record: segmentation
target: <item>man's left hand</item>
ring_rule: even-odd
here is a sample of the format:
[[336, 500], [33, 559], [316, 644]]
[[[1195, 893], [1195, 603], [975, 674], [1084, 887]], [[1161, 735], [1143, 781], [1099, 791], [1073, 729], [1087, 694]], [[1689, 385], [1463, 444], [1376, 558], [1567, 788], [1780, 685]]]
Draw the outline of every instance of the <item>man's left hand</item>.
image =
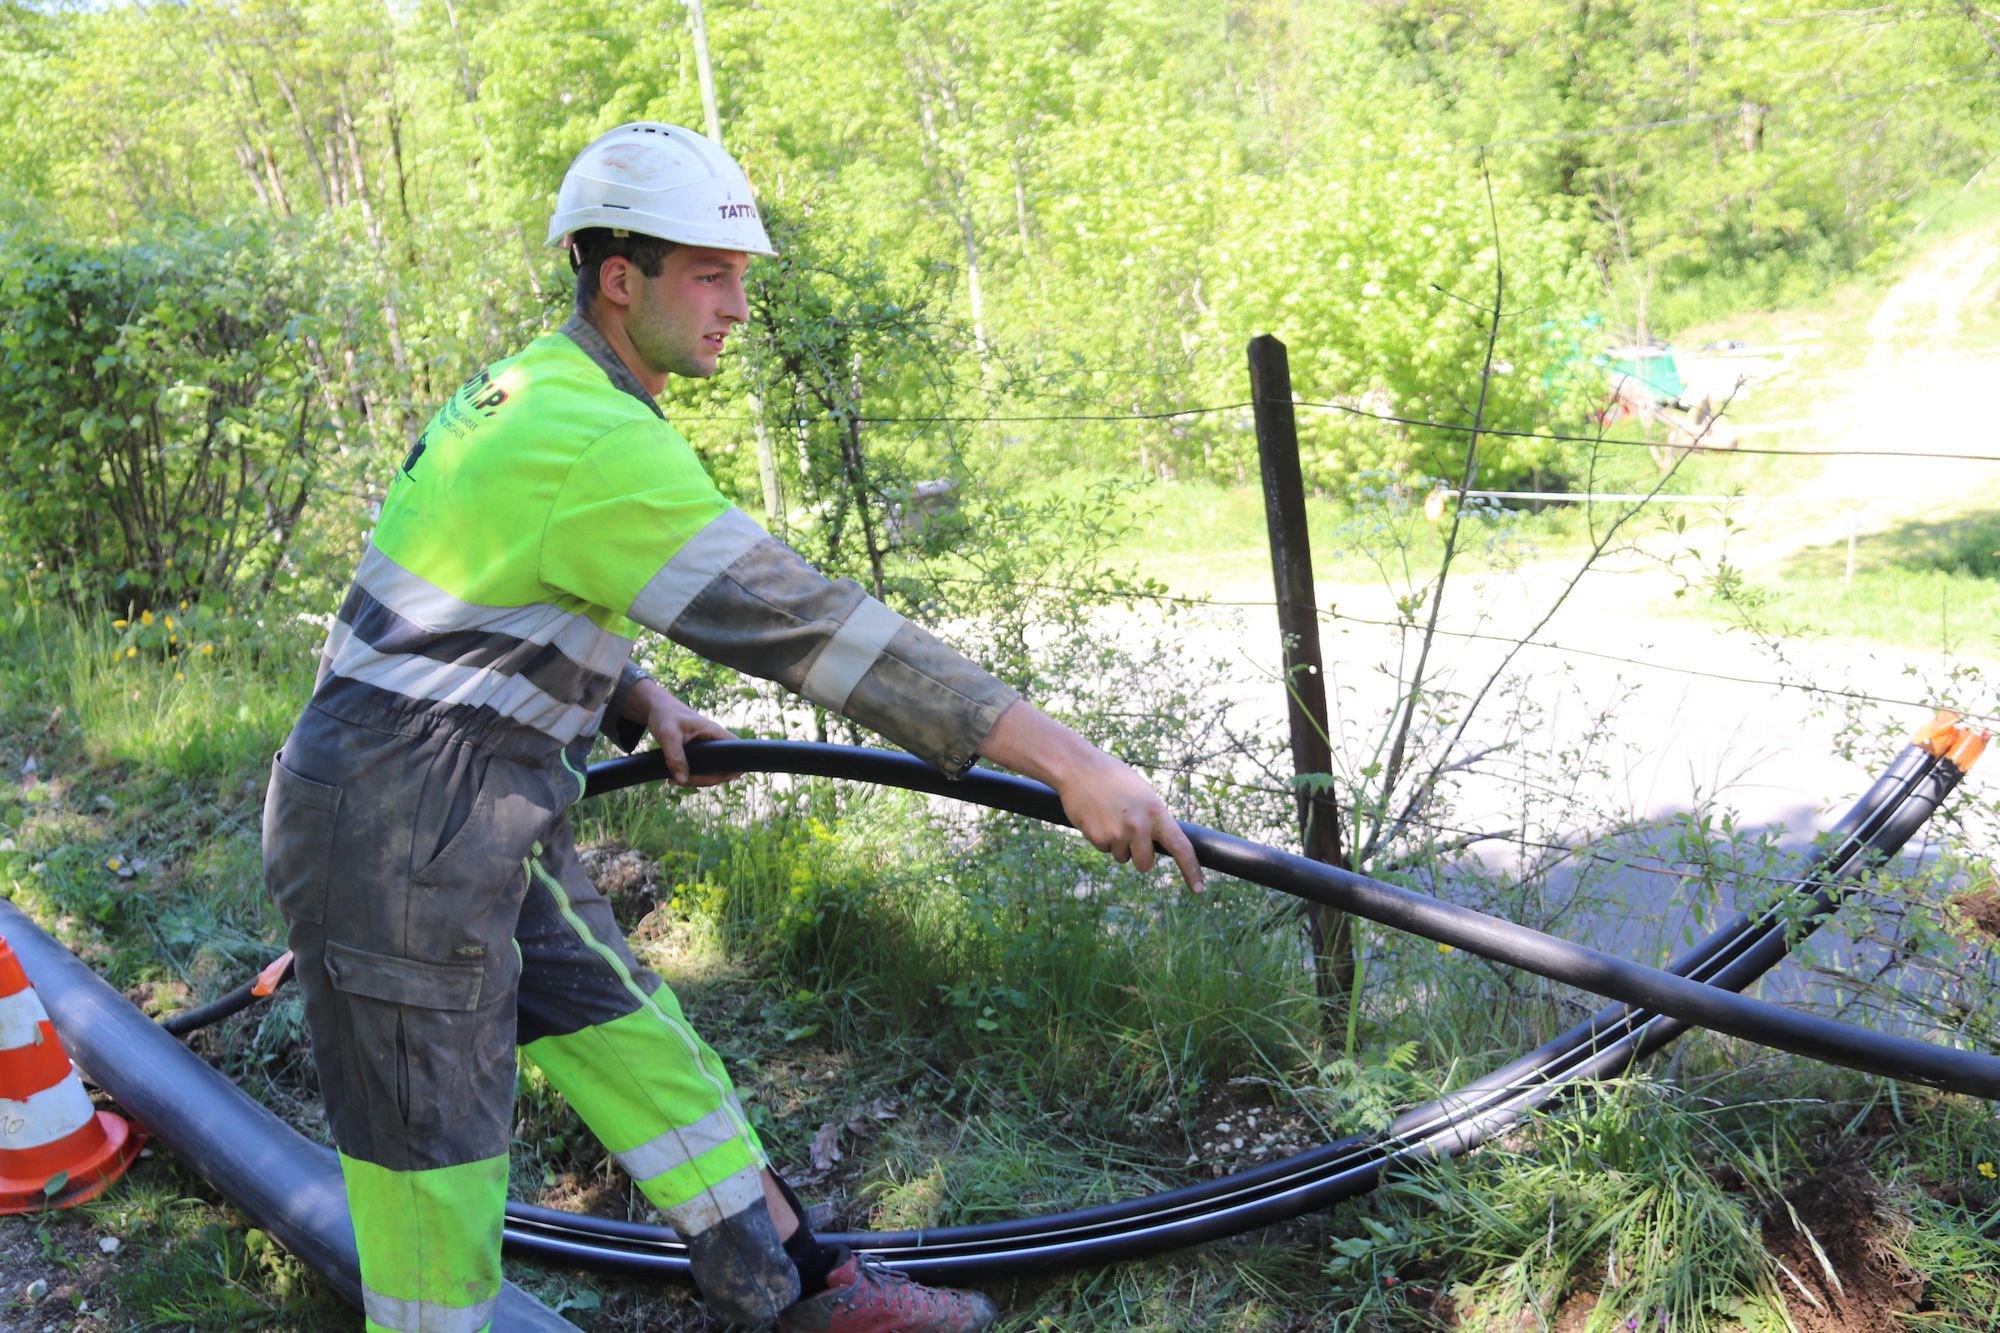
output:
[[686, 746], [695, 741], [736, 739], [735, 735], [719, 723], [693, 710], [655, 680], [646, 679], [638, 682], [627, 695], [623, 712], [629, 718], [642, 722], [656, 741], [665, 760], [670, 781], [676, 785], [697, 788], [714, 786], [739, 778], [741, 773], [691, 774], [686, 755]]

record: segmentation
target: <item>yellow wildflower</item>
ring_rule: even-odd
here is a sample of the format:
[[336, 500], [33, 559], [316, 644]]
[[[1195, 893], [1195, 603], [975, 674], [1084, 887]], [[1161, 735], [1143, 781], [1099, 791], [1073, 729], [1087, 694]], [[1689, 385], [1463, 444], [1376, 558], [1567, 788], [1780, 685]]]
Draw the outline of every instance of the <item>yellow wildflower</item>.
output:
[[119, 869], [122, 864], [121, 858], [114, 856], [107, 859], [105, 868], [115, 871]]
[[170, 634], [169, 639], [169, 644], [173, 645], [177, 644], [177, 634]]
[[1440, 954], [1447, 954], [1453, 951], [1453, 946], [1447, 943], [1439, 942], [1436, 948]]
[[211, 644], [204, 644], [201, 648], [202, 655], [208, 655], [213, 653], [215, 647]]
[[153, 622], [153, 614], [149, 611], [143, 611], [141, 615], [141, 624], [150, 626]]
[[129, 621], [121, 618], [113, 621], [114, 628], [123, 629], [128, 628]]
[[178, 682], [186, 680], [183, 672], [176, 671], [174, 679]]
[[174, 619], [172, 615], [168, 615], [164, 617], [164, 626], [170, 630], [174, 628]]
[[137, 653], [136, 647], [128, 647], [125, 655], [129, 658], [136, 657]]
[[1995, 1163], [1988, 1161], [1983, 1161], [1977, 1164], [1977, 1169], [1980, 1175], [1990, 1180], [2000, 1177], [2000, 1171], [1996, 1171]]
[[183, 598], [178, 605], [178, 609], [184, 612], [188, 609], [189, 602]]

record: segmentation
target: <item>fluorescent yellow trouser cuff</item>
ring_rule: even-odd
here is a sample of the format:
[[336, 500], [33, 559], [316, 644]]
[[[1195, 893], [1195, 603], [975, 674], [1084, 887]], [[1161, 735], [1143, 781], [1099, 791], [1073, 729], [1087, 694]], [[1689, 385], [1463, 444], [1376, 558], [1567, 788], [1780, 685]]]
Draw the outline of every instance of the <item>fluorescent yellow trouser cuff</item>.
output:
[[542, 1038], [523, 1048], [523, 1054], [540, 1066], [599, 1139], [612, 1151], [648, 1198], [664, 1210], [680, 1210], [707, 1193], [711, 1205], [693, 1210], [704, 1221], [720, 1220], [762, 1196], [761, 1187], [745, 1188], [765, 1163], [765, 1154], [713, 1052], [688, 1027], [670, 993], [661, 989], [633, 1014], [567, 1034]]
[[366, 1328], [372, 1333], [485, 1333], [491, 1326], [501, 1287], [501, 1244], [509, 1165], [504, 1155], [451, 1167], [417, 1171], [395, 1171], [339, 1155], [359, 1251]]

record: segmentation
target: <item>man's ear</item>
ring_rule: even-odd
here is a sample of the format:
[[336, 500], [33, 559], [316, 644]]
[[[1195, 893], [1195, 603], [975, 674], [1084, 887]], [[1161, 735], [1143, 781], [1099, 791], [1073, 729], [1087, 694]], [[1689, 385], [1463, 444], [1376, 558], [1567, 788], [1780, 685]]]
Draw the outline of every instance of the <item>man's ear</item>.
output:
[[623, 255], [612, 255], [602, 261], [599, 272], [598, 288], [600, 296], [608, 299], [620, 306], [631, 307], [638, 297], [637, 287], [645, 281], [643, 274], [632, 260]]

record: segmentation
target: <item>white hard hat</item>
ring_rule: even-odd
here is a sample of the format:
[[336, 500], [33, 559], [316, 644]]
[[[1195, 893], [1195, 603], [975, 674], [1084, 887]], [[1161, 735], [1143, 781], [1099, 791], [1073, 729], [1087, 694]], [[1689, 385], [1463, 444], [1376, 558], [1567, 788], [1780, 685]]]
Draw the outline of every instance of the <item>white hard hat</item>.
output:
[[610, 228], [689, 245], [769, 256], [776, 254], [763, 227], [746, 176], [734, 158], [707, 137], [682, 127], [658, 122], [633, 122], [604, 133], [581, 151], [564, 175], [546, 242], [554, 246], [584, 228]]

